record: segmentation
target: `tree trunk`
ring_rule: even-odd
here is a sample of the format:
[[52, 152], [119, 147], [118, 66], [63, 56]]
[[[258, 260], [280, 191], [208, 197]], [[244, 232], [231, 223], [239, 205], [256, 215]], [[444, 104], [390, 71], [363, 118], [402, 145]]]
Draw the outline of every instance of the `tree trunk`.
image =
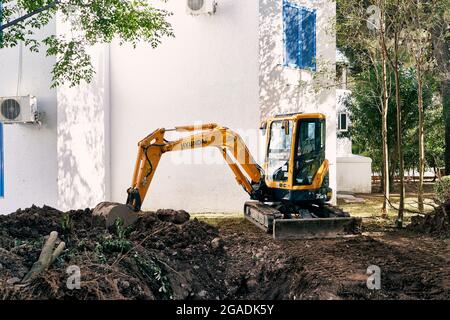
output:
[[387, 80], [387, 64], [385, 52], [383, 50], [382, 54], [383, 80], [383, 94], [382, 117], [382, 139], [383, 161], [383, 174], [384, 178], [383, 185], [383, 192], [384, 198], [383, 205], [381, 214], [383, 218], [387, 218], [389, 210], [390, 189], [389, 168], [389, 161], [388, 138], [388, 125], [387, 127], [388, 105], [389, 99], [388, 95]]
[[[399, 192], [400, 196], [399, 203], [398, 214], [396, 223], [397, 227], [402, 227], [403, 223], [404, 213], [405, 189], [404, 180], [404, 156], [402, 140], [402, 117], [401, 110], [400, 87], [400, 78], [399, 74], [398, 59], [396, 55], [395, 67], [394, 69], [396, 92], [396, 106], [397, 138], [397, 154], [399, 162]], [[397, 38], [396, 40], [396, 48], [397, 46]]]
[[445, 132], [445, 174], [450, 176], [450, 79], [445, 79], [447, 80], [442, 81], [442, 98], [444, 110]]
[[395, 141], [395, 146], [390, 152], [390, 166], [389, 170], [390, 174], [390, 189], [391, 191], [395, 189], [395, 181], [396, 183], [397, 168], [398, 154], [397, 145]]
[[422, 81], [423, 81], [421, 72], [419, 67], [417, 71], [418, 83], [418, 97], [419, 119], [419, 126], [418, 130], [419, 138], [419, 175], [418, 198], [418, 208], [420, 212], [424, 212], [424, 188], [423, 184], [424, 182], [425, 160], [424, 135], [424, 121], [423, 98], [423, 85]]
[[380, 18], [380, 39], [382, 71], [382, 88], [383, 92], [382, 111], [382, 136], [383, 164], [384, 178], [383, 189], [384, 199], [381, 214], [382, 218], [387, 218], [389, 210], [390, 189], [389, 168], [389, 160], [388, 137], [388, 126], [387, 121], [388, 113], [389, 97], [388, 90], [387, 71], [388, 55], [385, 44], [385, 6], [381, 5], [382, 11]]

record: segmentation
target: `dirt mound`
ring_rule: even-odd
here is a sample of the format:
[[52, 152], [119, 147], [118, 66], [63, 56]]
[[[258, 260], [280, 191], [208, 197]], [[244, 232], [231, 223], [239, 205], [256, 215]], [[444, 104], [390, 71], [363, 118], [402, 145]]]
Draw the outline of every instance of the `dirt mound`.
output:
[[[223, 250], [212, 244], [218, 236], [218, 229], [197, 220], [189, 220], [189, 215], [183, 211], [164, 210], [157, 213], [148, 212], [133, 225], [125, 229], [119, 222], [108, 230], [103, 227], [98, 217], [94, 217], [90, 209], [64, 212], [48, 207], [33, 207], [0, 217], [0, 298], [21, 299], [186, 299], [223, 298], [225, 291], [223, 281], [224, 267]], [[20, 285], [20, 281], [39, 257], [45, 237], [52, 231], [58, 231], [60, 240], [66, 242], [66, 249], [47, 271], [25, 286]], [[79, 290], [71, 290], [67, 284], [74, 270], [79, 270], [81, 283]]]
[[[228, 297], [242, 299], [414, 299], [450, 299], [448, 260], [446, 253], [447, 245], [445, 241], [432, 238], [420, 238], [415, 234], [400, 233], [394, 230], [392, 234], [386, 234], [379, 238], [364, 236], [346, 239], [322, 239], [295, 241], [273, 241], [270, 235], [261, 234], [260, 230], [243, 221], [229, 221], [220, 223], [219, 228], [229, 256], [227, 279], [230, 289]], [[367, 286], [367, 268], [373, 264], [381, 269], [381, 290], [370, 290]]]
[[[117, 222], [108, 229], [104, 228], [100, 217], [93, 216], [90, 209], [64, 212], [48, 207], [33, 207], [0, 217], [0, 299], [212, 299], [450, 299], [450, 275], [448, 271], [449, 247], [447, 240], [403, 230], [381, 228], [376, 224], [366, 229], [371, 230], [372, 236], [366, 234], [355, 238], [277, 241], [244, 219], [221, 219], [216, 227], [189, 217], [186, 211], [162, 210], [146, 213], [127, 229]], [[22, 285], [21, 281], [39, 257], [45, 238], [52, 231], [58, 231], [60, 240], [66, 242], [66, 248], [50, 268], [26, 285]], [[381, 269], [381, 290], [369, 290], [367, 286], [367, 268], [373, 264]], [[73, 276], [80, 271], [80, 289], [73, 290]]]
[[450, 202], [446, 202], [448, 203], [443, 204], [437, 208], [431, 213], [427, 214], [424, 216], [417, 215], [412, 217], [411, 224], [407, 226], [410, 229], [418, 232], [430, 234], [438, 236], [450, 237]]

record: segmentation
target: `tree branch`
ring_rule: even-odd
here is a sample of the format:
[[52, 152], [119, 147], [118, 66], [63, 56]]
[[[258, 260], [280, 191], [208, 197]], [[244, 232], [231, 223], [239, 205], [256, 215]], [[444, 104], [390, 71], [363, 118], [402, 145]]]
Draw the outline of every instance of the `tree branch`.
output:
[[57, 0], [44, 6], [34, 11], [28, 13], [23, 16], [13, 20], [5, 24], [0, 25], [0, 33], [4, 30], [15, 25], [40, 13], [48, 10], [59, 4], [60, 0]]

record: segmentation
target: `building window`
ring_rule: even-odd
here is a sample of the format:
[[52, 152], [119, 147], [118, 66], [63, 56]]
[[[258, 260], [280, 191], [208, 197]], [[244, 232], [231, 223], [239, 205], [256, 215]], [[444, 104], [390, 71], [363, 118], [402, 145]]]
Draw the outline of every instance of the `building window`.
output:
[[0, 122], [0, 198], [4, 197], [4, 166], [3, 147], [3, 126]]
[[348, 131], [348, 114], [346, 113], [339, 113], [338, 116], [338, 130], [341, 131]]
[[283, 7], [284, 35], [285, 65], [291, 67], [305, 69], [316, 70], [316, 10], [306, 8], [284, 0]]

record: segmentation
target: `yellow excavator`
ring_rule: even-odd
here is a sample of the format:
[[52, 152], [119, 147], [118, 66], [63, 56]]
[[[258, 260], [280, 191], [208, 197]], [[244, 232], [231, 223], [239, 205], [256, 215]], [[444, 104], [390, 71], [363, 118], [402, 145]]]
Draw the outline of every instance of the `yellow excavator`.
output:
[[[131, 224], [139, 217], [141, 208], [162, 155], [168, 152], [189, 150], [208, 147], [217, 148], [235, 176], [237, 181], [249, 195], [251, 200], [244, 204], [244, 216], [266, 232], [272, 232], [275, 239], [297, 239], [328, 238], [359, 234], [362, 219], [349, 216], [346, 212], [327, 203], [332, 199], [332, 191], [329, 186], [329, 161], [325, 158], [326, 116], [319, 113], [298, 113], [273, 117], [262, 123], [261, 127], [266, 137], [266, 156], [263, 168], [257, 164], [240, 136], [228, 128], [215, 124], [180, 126], [173, 129], [157, 129], [138, 143], [138, 153], [131, 186], [127, 191], [128, 195], [126, 204], [102, 202], [94, 210], [94, 214], [104, 216], [108, 224], [112, 224], [119, 217], [127, 224]], [[165, 135], [167, 131], [187, 132], [192, 134], [174, 141], [165, 140]]]

